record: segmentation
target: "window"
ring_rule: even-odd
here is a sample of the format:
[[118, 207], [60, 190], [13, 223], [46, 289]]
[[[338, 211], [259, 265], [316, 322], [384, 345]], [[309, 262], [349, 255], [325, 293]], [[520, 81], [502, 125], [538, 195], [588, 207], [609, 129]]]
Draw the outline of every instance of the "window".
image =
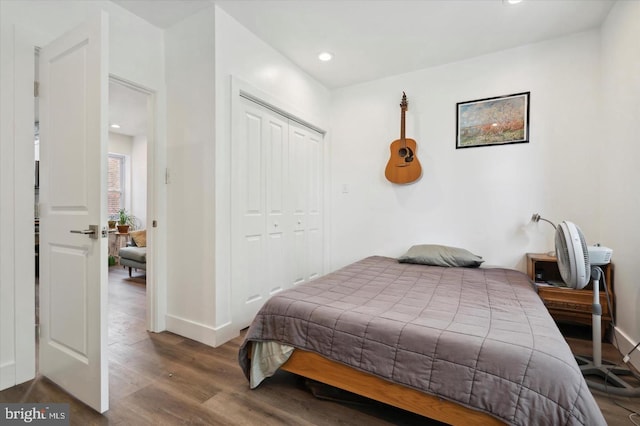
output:
[[124, 188], [125, 188], [124, 182], [125, 158], [124, 156], [116, 154], [108, 154], [108, 216], [116, 215], [121, 208], [124, 208], [125, 198]]

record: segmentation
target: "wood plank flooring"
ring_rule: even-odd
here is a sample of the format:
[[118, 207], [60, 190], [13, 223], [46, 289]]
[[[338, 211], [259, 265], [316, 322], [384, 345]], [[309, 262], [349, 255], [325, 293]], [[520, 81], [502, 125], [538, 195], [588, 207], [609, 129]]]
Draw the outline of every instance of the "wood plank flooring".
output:
[[[65, 402], [70, 404], [71, 425], [170, 425], [179, 424], [202, 425], [411, 425], [439, 424], [407, 412], [358, 398], [349, 403], [314, 398], [309, 389], [309, 384], [287, 372], [280, 372], [254, 390], [250, 390], [237, 362], [238, 348], [242, 341], [242, 336], [218, 348], [212, 348], [168, 332], [155, 334], [145, 331], [145, 277], [139, 271], [130, 279], [126, 269], [112, 267], [110, 272], [109, 295], [109, 316], [110, 410], [101, 416], [41, 376], [31, 381], [0, 392], [0, 402]], [[620, 405], [634, 411], [640, 411], [640, 398], [610, 397], [594, 390], [596, 399], [610, 425], [632, 424], [627, 416], [632, 413]], [[574, 329], [563, 330], [574, 352], [587, 354], [591, 353], [591, 342]], [[620, 360], [620, 354], [611, 344], [604, 344], [603, 357], [612, 360]]]

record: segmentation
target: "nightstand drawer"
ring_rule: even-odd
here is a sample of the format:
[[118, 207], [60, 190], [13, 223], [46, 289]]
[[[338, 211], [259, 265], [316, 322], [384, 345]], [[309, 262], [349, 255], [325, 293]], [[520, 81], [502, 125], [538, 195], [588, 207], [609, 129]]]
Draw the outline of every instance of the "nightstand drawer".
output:
[[[538, 292], [545, 305], [550, 310], [560, 310], [590, 314], [592, 313], [593, 294], [589, 291], [587, 292], [561, 288], [549, 287], [538, 287]], [[609, 307], [605, 295], [601, 293], [599, 298], [602, 309], [602, 315], [609, 317]]]

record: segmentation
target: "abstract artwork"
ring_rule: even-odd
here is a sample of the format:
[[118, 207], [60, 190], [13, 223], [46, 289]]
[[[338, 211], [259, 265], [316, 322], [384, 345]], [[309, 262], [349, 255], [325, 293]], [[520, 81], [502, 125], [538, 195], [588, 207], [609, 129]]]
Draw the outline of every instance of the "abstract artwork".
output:
[[456, 148], [464, 148], [529, 142], [529, 108], [530, 92], [516, 94], [457, 103], [457, 114], [456, 118], [457, 126]]

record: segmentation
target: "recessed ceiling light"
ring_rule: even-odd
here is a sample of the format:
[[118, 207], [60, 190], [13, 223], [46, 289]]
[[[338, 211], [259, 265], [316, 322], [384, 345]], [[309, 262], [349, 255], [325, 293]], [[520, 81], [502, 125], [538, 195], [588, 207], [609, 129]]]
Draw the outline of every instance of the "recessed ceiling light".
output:
[[112, 128], [119, 129], [121, 126], [117, 124], [113, 123], [115, 124], [111, 124], [110, 127]]
[[503, 3], [512, 4], [517, 4], [523, 1], [521, 0], [502, 0], [505, 2]]
[[319, 54], [318, 57], [319, 60], [324, 62], [329, 61], [333, 58], [333, 55], [331, 53], [327, 52], [323, 52]]

